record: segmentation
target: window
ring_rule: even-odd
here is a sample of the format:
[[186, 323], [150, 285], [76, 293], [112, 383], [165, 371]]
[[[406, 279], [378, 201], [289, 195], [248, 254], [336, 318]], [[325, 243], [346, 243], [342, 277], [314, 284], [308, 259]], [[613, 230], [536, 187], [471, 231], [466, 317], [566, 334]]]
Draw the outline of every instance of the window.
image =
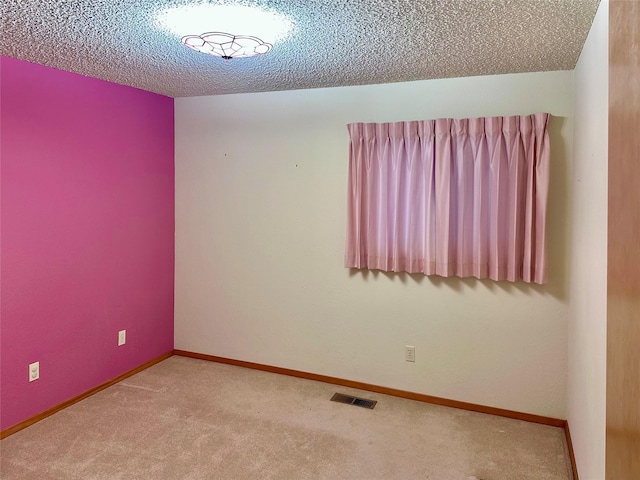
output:
[[349, 123], [350, 145], [348, 192], [348, 218], [345, 258], [345, 267], [433, 275], [484, 278], [542, 283], [546, 282], [546, 253], [545, 230], [550, 156], [547, 126], [550, 114], [540, 113], [526, 116], [493, 117], [473, 119], [445, 119], [390, 123]]

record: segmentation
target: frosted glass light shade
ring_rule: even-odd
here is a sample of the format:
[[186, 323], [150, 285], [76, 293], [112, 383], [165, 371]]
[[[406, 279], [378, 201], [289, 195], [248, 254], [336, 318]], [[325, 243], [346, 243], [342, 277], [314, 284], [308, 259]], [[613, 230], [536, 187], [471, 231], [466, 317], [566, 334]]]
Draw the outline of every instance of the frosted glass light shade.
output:
[[235, 5], [213, 5], [203, 2], [195, 5], [183, 5], [159, 10], [156, 14], [156, 25], [162, 29], [180, 38], [204, 32], [226, 32], [249, 33], [267, 43], [273, 44], [286, 38], [294, 29], [292, 21], [285, 15], [273, 10], [257, 6]]
[[250, 57], [267, 53], [271, 50], [272, 45], [252, 36], [238, 36], [226, 33], [218, 32], [212, 32], [199, 35], [190, 35], [182, 37], [182, 43], [189, 48], [199, 52], [221, 57], [226, 60], [233, 58], [237, 58]]

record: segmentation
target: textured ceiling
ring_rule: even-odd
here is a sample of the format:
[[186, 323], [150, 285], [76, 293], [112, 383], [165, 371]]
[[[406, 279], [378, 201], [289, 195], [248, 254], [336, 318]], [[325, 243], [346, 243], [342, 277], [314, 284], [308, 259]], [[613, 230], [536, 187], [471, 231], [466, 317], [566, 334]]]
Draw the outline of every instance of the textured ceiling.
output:
[[[261, 0], [232, 2], [241, 5], [260, 5], [286, 14], [295, 24], [293, 32], [264, 56], [227, 61], [187, 49], [179, 42], [179, 38], [161, 30], [155, 22], [155, 13], [165, 8], [193, 3], [185, 0], [0, 0], [0, 54], [83, 74], [176, 97], [366, 84], [493, 74], [574, 69], [600, 0]], [[214, 1], [204, 3], [229, 5], [231, 1]], [[228, 32], [238, 34], [252, 34], [248, 32]]]

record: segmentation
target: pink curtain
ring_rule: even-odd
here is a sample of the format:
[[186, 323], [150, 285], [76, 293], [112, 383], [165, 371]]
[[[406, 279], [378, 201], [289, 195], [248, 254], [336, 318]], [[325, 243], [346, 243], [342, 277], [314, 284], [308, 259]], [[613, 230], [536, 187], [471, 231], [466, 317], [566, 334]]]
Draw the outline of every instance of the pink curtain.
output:
[[545, 230], [550, 158], [547, 125], [550, 115], [541, 113], [533, 115], [454, 120], [450, 119], [375, 124], [371, 123], [349, 124], [350, 150], [348, 193], [348, 217], [345, 267], [431, 275], [486, 278], [502, 280], [544, 283], [547, 277]]

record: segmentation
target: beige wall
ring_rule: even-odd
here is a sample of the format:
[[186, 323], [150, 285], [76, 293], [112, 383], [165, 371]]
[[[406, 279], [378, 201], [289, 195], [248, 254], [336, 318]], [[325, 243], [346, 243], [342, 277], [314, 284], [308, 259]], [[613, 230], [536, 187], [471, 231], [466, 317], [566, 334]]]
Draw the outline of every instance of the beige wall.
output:
[[[569, 165], [571, 156], [572, 72], [539, 73], [440, 80], [383, 85], [176, 99], [176, 233], [175, 348], [317, 373], [475, 403], [566, 419], [567, 326], [569, 283], [568, 217]], [[350, 271], [342, 267], [345, 225], [348, 146], [346, 123], [521, 114], [551, 112], [552, 172], [549, 212], [550, 283], [546, 286]], [[416, 364], [404, 362], [404, 345], [416, 345]]]
[[571, 294], [569, 332], [568, 393], [568, 418], [580, 479], [599, 480], [604, 478], [605, 431], [607, 274], [607, 170], [608, 152], [608, 2], [602, 1], [575, 70], [574, 159], [573, 163], [572, 190]]

